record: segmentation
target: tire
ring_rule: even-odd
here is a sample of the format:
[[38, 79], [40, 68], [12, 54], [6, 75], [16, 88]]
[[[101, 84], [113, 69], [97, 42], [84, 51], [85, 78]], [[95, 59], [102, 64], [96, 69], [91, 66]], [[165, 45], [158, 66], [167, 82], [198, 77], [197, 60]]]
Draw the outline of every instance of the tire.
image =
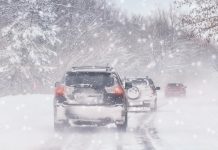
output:
[[66, 129], [69, 128], [69, 123], [68, 125], [67, 121], [63, 121], [62, 123], [55, 123], [54, 121], [54, 128], [55, 132], [62, 132]]
[[57, 117], [56, 119], [57, 115], [57, 110], [54, 102], [54, 128], [55, 132], [61, 132], [65, 130], [63, 129], [69, 128], [69, 124], [67, 120], [62, 120], [62, 121], [57, 123], [56, 120], [57, 122]]
[[55, 132], [62, 132], [64, 129], [63, 124], [59, 123], [54, 123], [54, 128]]
[[184, 92], [182, 95], [183, 99], [184, 98], [186, 97], [186, 93]]
[[154, 112], [158, 111], [157, 110], [157, 99], [155, 99], [154, 105], [155, 106], [151, 107], [151, 111]]
[[125, 118], [125, 122], [122, 124], [116, 124], [118, 131], [125, 132], [126, 132], [126, 131], [128, 124], [128, 116], [126, 113]]

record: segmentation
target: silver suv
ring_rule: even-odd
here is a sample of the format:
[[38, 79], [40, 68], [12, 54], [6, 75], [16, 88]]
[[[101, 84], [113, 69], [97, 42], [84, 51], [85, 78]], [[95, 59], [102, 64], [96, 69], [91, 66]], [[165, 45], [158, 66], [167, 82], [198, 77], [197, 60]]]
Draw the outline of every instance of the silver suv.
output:
[[148, 108], [152, 111], [156, 111], [157, 109], [157, 90], [160, 90], [160, 87], [155, 87], [153, 80], [147, 77], [145, 78], [127, 78], [126, 80], [127, 82], [131, 82], [132, 86], [133, 87], [127, 90], [127, 91], [129, 107], [129, 111], [133, 111], [142, 110], [144, 109], [135, 109], [138, 108]]
[[[118, 129], [122, 130], [126, 130], [127, 126], [127, 100], [122, 82], [119, 76], [113, 69], [109, 67], [86, 66], [84, 67], [74, 67], [64, 75], [62, 82], [57, 82], [55, 86], [54, 111], [54, 126], [55, 130], [61, 130], [72, 125], [96, 125], [103, 126], [111, 123], [115, 123]], [[130, 83], [126, 83], [124, 88], [128, 89], [132, 87]]]

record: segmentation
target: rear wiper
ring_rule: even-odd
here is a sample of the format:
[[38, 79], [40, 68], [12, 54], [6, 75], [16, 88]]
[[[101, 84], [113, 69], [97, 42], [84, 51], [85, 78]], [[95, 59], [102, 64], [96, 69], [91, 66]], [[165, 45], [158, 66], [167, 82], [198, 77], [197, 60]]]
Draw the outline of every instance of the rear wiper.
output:
[[71, 85], [71, 87], [82, 88], [93, 87], [93, 85], [89, 84], [74, 84], [76, 85]]

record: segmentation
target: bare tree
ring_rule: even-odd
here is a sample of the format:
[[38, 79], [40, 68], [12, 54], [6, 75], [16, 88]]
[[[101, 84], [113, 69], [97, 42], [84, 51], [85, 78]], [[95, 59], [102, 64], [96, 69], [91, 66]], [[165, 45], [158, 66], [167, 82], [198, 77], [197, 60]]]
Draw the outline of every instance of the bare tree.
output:
[[218, 43], [218, 1], [216, 0], [176, 0], [175, 2], [177, 6], [181, 11], [183, 14], [181, 17], [181, 23], [182, 27], [188, 31], [192, 36], [196, 36], [206, 40], [208, 42], [213, 42]]

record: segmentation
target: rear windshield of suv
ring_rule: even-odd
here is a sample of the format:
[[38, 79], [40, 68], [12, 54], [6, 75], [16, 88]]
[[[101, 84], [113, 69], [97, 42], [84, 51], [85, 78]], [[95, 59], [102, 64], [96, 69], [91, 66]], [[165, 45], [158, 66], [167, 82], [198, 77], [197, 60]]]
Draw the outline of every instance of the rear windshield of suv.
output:
[[182, 87], [183, 85], [184, 84], [176, 83], [171, 83], [166, 86], [171, 87]]
[[132, 84], [135, 85], [141, 85], [142, 84], [148, 86], [149, 84], [150, 83], [146, 80], [132, 80]]
[[84, 84], [85, 85], [90, 85], [96, 87], [106, 87], [104, 86], [110, 87], [114, 85], [117, 81], [114, 74], [110, 73], [106, 73], [92, 72], [68, 72], [66, 75], [65, 79], [65, 83], [67, 86], [78, 85]]

